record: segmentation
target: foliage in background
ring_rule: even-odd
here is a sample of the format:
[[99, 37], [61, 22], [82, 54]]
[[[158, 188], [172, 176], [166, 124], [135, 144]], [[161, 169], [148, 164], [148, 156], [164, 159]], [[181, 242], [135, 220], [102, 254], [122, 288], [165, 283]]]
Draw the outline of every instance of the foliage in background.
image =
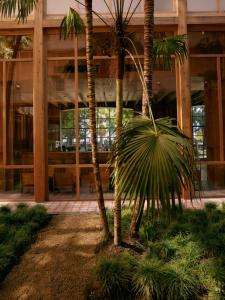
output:
[[42, 228], [47, 225], [50, 219], [49, 214], [48, 216], [46, 210], [43, 206], [37, 205], [31, 208], [24, 204], [19, 204], [15, 212], [13, 212], [7, 207], [1, 207], [0, 210], [0, 283], [5, 278], [6, 274], [10, 271], [12, 267], [19, 259], [19, 258], [34, 240], [37, 232]]

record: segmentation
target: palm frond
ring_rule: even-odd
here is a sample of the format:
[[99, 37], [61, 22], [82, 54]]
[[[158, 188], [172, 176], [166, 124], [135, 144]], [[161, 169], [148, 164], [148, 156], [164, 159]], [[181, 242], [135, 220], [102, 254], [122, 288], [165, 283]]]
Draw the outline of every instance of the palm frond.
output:
[[61, 23], [60, 28], [60, 38], [64, 38], [65, 39], [69, 37], [70, 36], [76, 35], [83, 32], [84, 30], [84, 23], [78, 12], [77, 12], [72, 8], [70, 7], [68, 12], [64, 17]]
[[171, 36], [160, 38], [154, 40], [153, 49], [153, 54], [155, 62], [159, 64], [163, 65], [163, 67], [167, 69], [172, 67], [172, 61], [171, 57], [175, 55], [175, 59], [179, 61], [182, 64], [187, 56], [188, 55], [187, 44], [186, 45], [187, 36], [185, 35], [178, 35], [174, 36]]
[[143, 201], [146, 197], [153, 202], [159, 200], [164, 210], [170, 210], [171, 204], [171, 195], [174, 194], [179, 197], [182, 187], [187, 188], [191, 186], [193, 182], [192, 166], [193, 158], [193, 154], [192, 147], [188, 138], [179, 131], [170, 118], [157, 119], [155, 122], [156, 126], [156, 131], [151, 120], [143, 116], [138, 116], [125, 125], [122, 129], [113, 151], [113, 161], [117, 158], [117, 169], [113, 172], [117, 172], [117, 181], [120, 192], [120, 196], [123, 196], [124, 200], [129, 198], [131, 202], [139, 198]]
[[20, 21], [24, 22], [28, 19], [27, 18], [32, 12], [36, 6], [37, 0], [0, 0], [0, 13], [2, 17], [6, 18], [10, 18], [14, 16], [18, 21], [19, 23]]

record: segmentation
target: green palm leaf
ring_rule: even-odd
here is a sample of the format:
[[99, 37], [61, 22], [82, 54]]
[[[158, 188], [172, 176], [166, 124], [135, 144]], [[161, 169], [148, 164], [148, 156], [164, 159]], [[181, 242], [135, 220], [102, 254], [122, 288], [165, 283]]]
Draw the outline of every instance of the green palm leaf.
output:
[[179, 131], [170, 118], [156, 119], [156, 131], [152, 122], [149, 118], [142, 116], [138, 116], [125, 125], [121, 130], [119, 138], [116, 143], [113, 152], [112, 163], [117, 159], [117, 166], [113, 174], [117, 173], [117, 180], [120, 195], [125, 200], [129, 198], [131, 202], [140, 199], [143, 201], [147, 198], [153, 201], [160, 201], [163, 210], [169, 213], [171, 206], [171, 199], [175, 194], [179, 197], [181, 193], [181, 187], [188, 188], [193, 184], [192, 164], [193, 160], [193, 154], [192, 147], [188, 138]]
[[153, 50], [153, 55], [156, 63], [163, 65], [165, 69], [171, 68], [173, 62], [171, 58], [173, 54], [177, 60], [182, 64], [183, 63], [185, 58], [187, 57], [188, 53], [186, 41], [187, 39], [186, 35], [177, 35], [175, 36], [171, 36], [165, 37], [158, 39], [154, 39]]
[[60, 38], [64, 38], [65, 39], [69, 37], [70, 36], [76, 35], [83, 32], [84, 30], [84, 23], [78, 12], [76, 12], [71, 6], [68, 12], [64, 17], [61, 23], [60, 28]]
[[20, 21], [24, 22], [28, 19], [27, 18], [32, 12], [36, 6], [37, 0], [0, 0], [0, 13], [2, 17], [9, 18], [13, 16], [15, 16], [19, 23]]

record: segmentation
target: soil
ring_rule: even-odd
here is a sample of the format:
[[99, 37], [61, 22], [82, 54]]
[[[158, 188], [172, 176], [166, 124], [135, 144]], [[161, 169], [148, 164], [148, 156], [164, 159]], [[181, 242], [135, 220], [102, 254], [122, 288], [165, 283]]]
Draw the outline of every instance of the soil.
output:
[[91, 270], [95, 264], [95, 250], [101, 238], [99, 215], [85, 214], [79, 215], [54, 216], [47, 228], [39, 233], [36, 241], [24, 255], [20, 261], [7, 276], [0, 289], [0, 300], [80, 300], [85, 299], [84, 295], [84, 291], [90, 278]]

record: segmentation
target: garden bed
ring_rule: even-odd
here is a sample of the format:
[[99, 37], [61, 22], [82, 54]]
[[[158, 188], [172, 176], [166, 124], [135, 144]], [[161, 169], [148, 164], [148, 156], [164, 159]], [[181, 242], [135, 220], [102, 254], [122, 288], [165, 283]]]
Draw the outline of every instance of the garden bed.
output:
[[[145, 249], [143, 254], [133, 253], [129, 250], [125, 249], [118, 253], [112, 252], [111, 256], [105, 250], [99, 254], [99, 260], [94, 272], [93, 283], [92, 299], [143, 299], [166, 300], [225, 299], [225, 209], [218, 209], [214, 203], [207, 203], [204, 209], [200, 210], [188, 209], [184, 210], [183, 214], [175, 218], [168, 224], [160, 213], [158, 220], [153, 223], [151, 220], [145, 219], [141, 228], [141, 239]], [[125, 210], [123, 214], [123, 228], [126, 229], [129, 224], [130, 215], [129, 210]]]
[[47, 224], [50, 218], [47, 213], [44, 207], [38, 205], [32, 208], [28, 208], [25, 204], [19, 204], [16, 209], [13, 213], [7, 206], [0, 208], [0, 283], [2, 282], [6, 275], [11, 269], [13, 265], [14, 265], [18, 262], [20, 257], [30, 245], [34, 241], [37, 232]]

